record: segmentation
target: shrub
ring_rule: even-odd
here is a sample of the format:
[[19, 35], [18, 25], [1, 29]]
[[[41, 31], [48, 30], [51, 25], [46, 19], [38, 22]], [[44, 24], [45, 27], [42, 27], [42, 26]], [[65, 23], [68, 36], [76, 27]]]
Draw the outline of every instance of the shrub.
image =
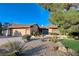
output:
[[66, 47], [68, 47], [76, 51], [76, 52], [79, 51], [79, 41], [77, 40], [67, 40], [65, 39], [60, 42]]
[[55, 36], [53, 37], [49, 37], [49, 41], [51, 41], [55, 43], [57, 42], [57, 38]]
[[39, 36], [41, 34], [38, 32], [32, 32], [32, 35], [35, 36]]
[[52, 37], [52, 42], [56, 43], [57, 41], [57, 39], [53, 38]]
[[57, 33], [48, 33], [51, 35], [60, 35]]
[[26, 41], [30, 41], [31, 35], [24, 35], [22, 38], [28, 40]]
[[9, 41], [7, 42], [6, 42], [0, 46], [0, 55], [5, 56], [17, 56], [21, 55], [22, 52], [25, 47], [26, 49], [25, 44], [25, 43], [21, 41]]

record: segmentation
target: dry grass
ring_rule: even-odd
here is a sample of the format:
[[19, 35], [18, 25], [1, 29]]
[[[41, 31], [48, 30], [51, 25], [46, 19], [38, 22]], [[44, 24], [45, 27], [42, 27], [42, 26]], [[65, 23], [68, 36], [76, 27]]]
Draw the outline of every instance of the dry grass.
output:
[[21, 53], [22, 51], [25, 47], [24, 48], [25, 44], [23, 41], [18, 41], [16, 40], [12, 41], [8, 40], [8, 41], [1, 45], [0, 46], [0, 55], [5, 56], [12, 56], [17, 55], [14, 53], [18, 52]]

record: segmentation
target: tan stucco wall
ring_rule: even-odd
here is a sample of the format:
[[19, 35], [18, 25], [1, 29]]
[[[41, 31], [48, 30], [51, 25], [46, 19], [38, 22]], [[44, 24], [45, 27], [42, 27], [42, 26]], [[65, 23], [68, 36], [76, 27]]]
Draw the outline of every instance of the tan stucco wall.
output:
[[26, 34], [31, 35], [31, 28], [26, 28]]
[[52, 29], [48, 29], [48, 33], [52, 33], [54, 31]]
[[12, 36], [16, 36], [15, 35], [14, 33], [17, 31], [20, 32], [22, 36], [28, 34], [30, 34], [30, 28], [27, 28], [23, 29], [12, 29]]
[[48, 32], [51, 33], [60, 33], [58, 29], [48, 29]]

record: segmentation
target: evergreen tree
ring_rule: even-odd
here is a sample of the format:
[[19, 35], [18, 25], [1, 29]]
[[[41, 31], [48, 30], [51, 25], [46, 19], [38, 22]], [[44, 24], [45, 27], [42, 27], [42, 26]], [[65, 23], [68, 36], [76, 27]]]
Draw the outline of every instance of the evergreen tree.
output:
[[3, 27], [2, 29], [2, 23], [0, 21], [0, 35], [2, 35], [2, 31]]

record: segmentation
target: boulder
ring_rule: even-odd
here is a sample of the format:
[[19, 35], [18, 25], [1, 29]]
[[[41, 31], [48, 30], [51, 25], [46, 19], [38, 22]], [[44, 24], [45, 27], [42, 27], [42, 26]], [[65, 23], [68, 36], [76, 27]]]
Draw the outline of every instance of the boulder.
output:
[[77, 52], [72, 49], [68, 48], [68, 54], [73, 56], [77, 56], [78, 55]]
[[79, 54], [77, 52], [69, 48], [65, 48], [63, 44], [60, 42], [58, 42], [54, 44], [54, 50], [59, 52], [60, 54], [60, 52], [63, 53], [68, 56], [77, 56]]
[[60, 42], [58, 42], [53, 45], [56, 45], [60, 47], [63, 47], [64, 45]]
[[31, 36], [31, 39], [37, 38], [35, 36]]
[[66, 53], [67, 53], [67, 49], [64, 47], [59, 47], [58, 50], [59, 51]]
[[58, 35], [58, 39], [67, 39], [69, 38], [65, 35]]
[[57, 42], [56, 44], [55, 42], [54, 49], [56, 46], [57, 48], [58, 46], [57, 51], [66, 52], [67, 52], [67, 50], [61, 42]]

